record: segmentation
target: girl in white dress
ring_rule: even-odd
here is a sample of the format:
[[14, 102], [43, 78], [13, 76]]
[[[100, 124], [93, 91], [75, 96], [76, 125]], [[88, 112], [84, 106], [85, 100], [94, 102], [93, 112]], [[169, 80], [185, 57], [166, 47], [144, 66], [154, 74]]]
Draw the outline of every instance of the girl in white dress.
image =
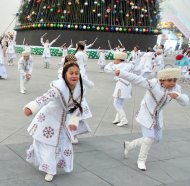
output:
[[40, 42], [41, 40], [41, 43], [44, 47], [43, 55], [42, 56], [44, 60], [45, 65], [44, 68], [50, 68], [51, 57], [50, 48], [51, 47], [53, 43], [55, 43], [60, 36], [60, 34], [58, 37], [51, 42], [49, 42], [48, 38], [44, 44], [43, 37], [45, 36], [42, 36]]
[[0, 40], [0, 79], [7, 79], [7, 74], [6, 69], [4, 63], [3, 47], [2, 44], [2, 37]]
[[14, 66], [12, 65], [14, 65], [13, 61], [16, 57], [15, 50], [16, 41], [15, 43], [16, 37], [16, 33], [10, 34], [12, 33], [9, 33], [8, 46], [7, 51], [8, 65]]
[[141, 103], [140, 108], [137, 114], [136, 118], [137, 122], [141, 125], [142, 137], [134, 140], [130, 142], [125, 140], [124, 145], [124, 154], [127, 159], [128, 152], [136, 147], [140, 147], [140, 150], [137, 162], [138, 169], [145, 171], [147, 166], [145, 164], [147, 159], [148, 153], [151, 147], [154, 142], [158, 142], [162, 139], [163, 121], [163, 115], [162, 110], [164, 106], [172, 100], [176, 100], [180, 105], [185, 106], [189, 104], [189, 97], [185, 94], [181, 93], [181, 88], [176, 82], [178, 78], [179, 78], [181, 74], [181, 70], [177, 68], [168, 68], [162, 70], [158, 72], [158, 79], [155, 78], [150, 80], [132, 73], [127, 73], [124, 71], [120, 71], [118, 70], [115, 72], [118, 77], [126, 79], [130, 82], [143, 87], [147, 89], [147, 91]]
[[73, 169], [73, 162], [74, 156], [72, 144], [71, 142], [74, 138], [73, 131], [76, 131], [82, 119], [85, 119], [91, 117], [91, 113], [83, 95], [84, 91], [82, 80], [78, 64], [71, 58], [68, 62], [64, 64], [62, 78], [51, 83], [51, 88], [46, 93], [39, 97], [35, 100], [26, 105], [24, 109], [24, 113], [28, 116], [34, 114], [35, 116], [30, 125], [28, 129], [29, 134], [33, 136], [33, 143], [27, 151], [27, 156], [26, 160], [34, 165], [39, 167], [39, 170], [46, 172], [45, 181], [52, 181], [54, 176], [57, 172], [57, 168], [61, 168], [66, 172], [71, 172]]

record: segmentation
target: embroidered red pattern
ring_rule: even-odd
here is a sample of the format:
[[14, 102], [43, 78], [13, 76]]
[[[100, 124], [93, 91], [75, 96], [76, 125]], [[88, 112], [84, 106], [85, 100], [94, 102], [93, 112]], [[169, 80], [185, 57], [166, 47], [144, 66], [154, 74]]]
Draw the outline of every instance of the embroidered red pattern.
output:
[[54, 134], [54, 129], [49, 126], [50, 127], [45, 127], [45, 129], [43, 131], [43, 136], [45, 136], [47, 138], [52, 138], [52, 137]]

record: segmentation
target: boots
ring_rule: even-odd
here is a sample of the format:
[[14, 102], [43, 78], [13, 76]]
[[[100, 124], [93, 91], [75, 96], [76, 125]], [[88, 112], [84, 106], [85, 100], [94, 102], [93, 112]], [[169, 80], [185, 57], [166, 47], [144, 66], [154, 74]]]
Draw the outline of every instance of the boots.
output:
[[141, 146], [143, 138], [139, 138], [137, 139], [136, 139], [130, 142], [129, 141], [125, 141], [124, 144], [124, 157], [127, 158], [128, 152], [133, 149], [139, 146]]
[[148, 153], [152, 144], [153, 144], [154, 140], [150, 138], [144, 138], [142, 141], [142, 142], [139, 155], [138, 158], [137, 165], [140, 170], [145, 171], [146, 171], [146, 167], [145, 163], [147, 158]]
[[47, 182], [51, 182], [52, 181], [54, 176], [50, 174], [46, 174], [45, 179]]
[[126, 115], [123, 109], [121, 109], [117, 112], [119, 113], [120, 123], [116, 124], [118, 127], [121, 127], [128, 124], [128, 119], [127, 121]]
[[113, 124], [118, 124], [120, 121], [119, 114], [117, 113], [113, 122]]

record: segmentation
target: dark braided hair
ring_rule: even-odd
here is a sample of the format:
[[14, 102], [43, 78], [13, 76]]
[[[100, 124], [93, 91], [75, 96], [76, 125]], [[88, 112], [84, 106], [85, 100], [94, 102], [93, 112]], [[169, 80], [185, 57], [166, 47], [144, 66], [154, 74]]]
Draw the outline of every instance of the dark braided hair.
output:
[[79, 67], [77, 63], [75, 62], [71, 62], [66, 60], [64, 64], [62, 73], [62, 77], [65, 81], [66, 84], [69, 89], [69, 90], [71, 97], [71, 98], [75, 105], [75, 109], [78, 108], [79, 108], [80, 112], [83, 113], [83, 110], [81, 104], [83, 97], [83, 84], [82, 79], [80, 74], [80, 82], [81, 92], [80, 101], [78, 102], [73, 98], [73, 94], [68, 84], [68, 81], [66, 79], [66, 74], [68, 70], [70, 67], [74, 67], [75, 65], [79, 70]]

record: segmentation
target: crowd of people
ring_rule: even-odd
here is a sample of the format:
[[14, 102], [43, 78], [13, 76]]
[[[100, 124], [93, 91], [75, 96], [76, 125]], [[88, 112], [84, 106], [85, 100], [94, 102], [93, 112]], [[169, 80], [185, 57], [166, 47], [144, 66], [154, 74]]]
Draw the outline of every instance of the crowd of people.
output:
[[[27, 155], [26, 160], [36, 166], [42, 171], [46, 172], [45, 181], [52, 181], [57, 172], [57, 167], [62, 169], [66, 172], [71, 172], [73, 169], [73, 160], [74, 156], [72, 144], [77, 144], [78, 140], [77, 136], [91, 131], [90, 127], [85, 119], [92, 117], [92, 114], [85, 97], [86, 90], [95, 86], [93, 82], [88, 77], [88, 73], [85, 66], [88, 62], [88, 56], [85, 50], [94, 44], [97, 39], [91, 44], [86, 46], [86, 41], [80, 41], [76, 43], [76, 54], [69, 54], [68, 49], [73, 47], [72, 39], [69, 47], [65, 43], [59, 48], [63, 54], [61, 59], [60, 57], [59, 67], [57, 75], [57, 80], [51, 82], [50, 89], [41, 96], [30, 102], [24, 108], [24, 114], [27, 116], [33, 115], [34, 117], [28, 128], [28, 133], [33, 137], [33, 142], [27, 151]], [[129, 141], [124, 141], [124, 156], [127, 158], [129, 151], [139, 146], [140, 150], [137, 162], [137, 167], [145, 172], [148, 153], [153, 143], [157, 143], [162, 139], [163, 119], [162, 111], [163, 107], [175, 99], [180, 105], [185, 106], [189, 104], [189, 99], [187, 95], [182, 92], [181, 87], [176, 83], [182, 74], [181, 68], [164, 68], [164, 48], [161, 44], [158, 48], [147, 48], [146, 52], [141, 52], [139, 46], [135, 46], [128, 56], [124, 47], [119, 45], [115, 48], [108, 51], [113, 53], [114, 60], [110, 63], [106, 63], [106, 56], [108, 52], [100, 47], [98, 49], [99, 58], [97, 63], [100, 67], [100, 72], [113, 73], [113, 81], [115, 81], [115, 88], [113, 94], [113, 105], [116, 111], [115, 119], [112, 123], [118, 127], [122, 127], [128, 125], [127, 112], [124, 108], [125, 100], [132, 98], [132, 88], [133, 84], [144, 87], [147, 91], [140, 104], [140, 108], [136, 117], [137, 122], [141, 125], [142, 137]], [[31, 79], [33, 68], [33, 59], [31, 56], [31, 51], [29, 45], [25, 44], [24, 50], [18, 62], [18, 69], [20, 76], [20, 93], [25, 94], [26, 90], [25, 84]], [[6, 44], [7, 64], [13, 66], [15, 57], [15, 50], [14, 50], [16, 34], [10, 34], [0, 39], [0, 77], [7, 80], [7, 75], [4, 60], [5, 55], [4, 46], [4, 39], [8, 44]], [[52, 45], [59, 37], [50, 42], [49, 40], [43, 41], [45, 34], [40, 39], [44, 49], [43, 54], [44, 64], [44, 68], [50, 68], [51, 60], [51, 56], [50, 49]], [[188, 50], [185, 55], [189, 58], [189, 54]]]

